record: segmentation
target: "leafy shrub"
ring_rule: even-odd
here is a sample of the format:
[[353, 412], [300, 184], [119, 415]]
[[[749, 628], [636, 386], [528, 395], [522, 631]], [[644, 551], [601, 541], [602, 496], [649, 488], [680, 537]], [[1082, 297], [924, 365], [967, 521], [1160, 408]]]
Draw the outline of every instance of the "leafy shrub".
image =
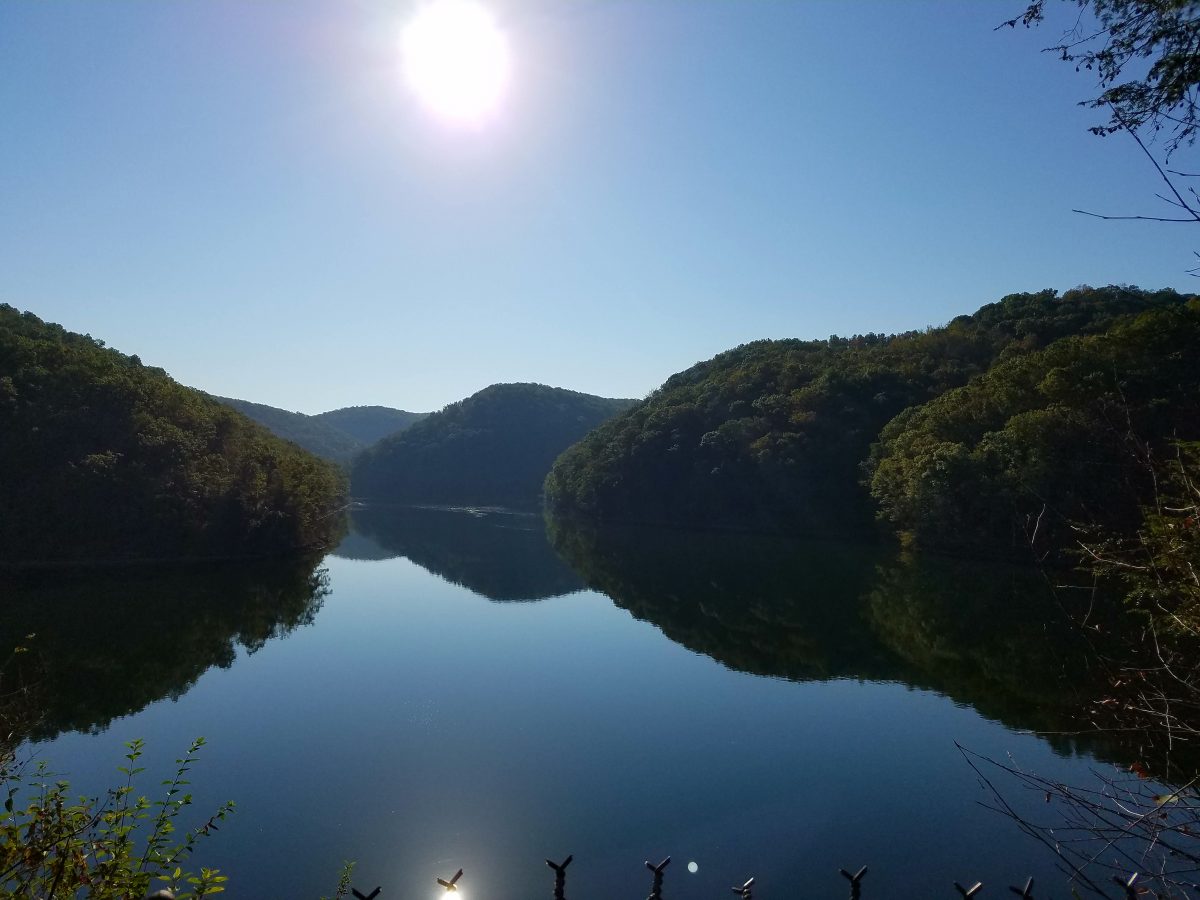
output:
[[182, 899], [222, 893], [226, 879], [217, 869], [201, 868], [198, 874], [183, 869], [200, 839], [209, 835], [234, 809], [232, 801], [224, 804], [200, 826], [177, 836], [177, 819], [192, 802], [187, 777], [205, 740], [198, 737], [177, 762], [175, 774], [164, 782], [165, 795], [155, 802], [135, 793], [135, 778], [145, 770], [138, 765], [144, 746], [140, 739], [127, 743], [126, 765], [119, 767], [125, 783], [108, 791], [104, 799], [71, 798], [69, 782], [56, 779], [45, 763], [17, 764], [11, 756], [0, 762], [0, 795], [5, 799], [0, 816], [0, 898], [37, 897], [52, 900], [82, 896], [99, 900], [141, 900], [156, 881]]

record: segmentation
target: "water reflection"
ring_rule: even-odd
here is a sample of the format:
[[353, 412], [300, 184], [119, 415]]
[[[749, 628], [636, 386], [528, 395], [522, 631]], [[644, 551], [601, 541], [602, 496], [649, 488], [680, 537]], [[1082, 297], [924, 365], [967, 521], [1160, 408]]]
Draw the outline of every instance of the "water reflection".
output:
[[[862, 598], [862, 613], [869, 628], [893, 653], [914, 684], [931, 687], [1010, 727], [1039, 731], [1062, 753], [1081, 749], [1068, 732], [1087, 727], [1080, 715], [1093, 699], [1105, 693], [1109, 672], [1098, 651], [1097, 637], [1088, 636], [1076, 626], [1081, 616], [1060, 606], [1065, 599], [1050, 590], [1042, 573], [1035, 570], [988, 563], [898, 554], [877, 565], [871, 590]], [[1115, 620], [1102, 633], [1111, 641], [1117, 637]], [[1096, 734], [1087, 741], [1089, 750], [1096, 751]]]
[[351, 515], [350, 534], [334, 554], [355, 559], [387, 558], [368, 554], [381, 551], [389, 556], [402, 556], [446, 580], [494, 601], [531, 601], [567, 594], [583, 589], [582, 580], [560, 559], [548, 542], [541, 515], [502, 509], [447, 509], [377, 505], [356, 510]]
[[[47, 739], [66, 731], [96, 731], [163, 698], [179, 699], [210, 667], [230, 667], [240, 647], [250, 653], [312, 621], [328, 593], [328, 574], [310, 557], [251, 564], [240, 563], [182, 570], [157, 568], [106, 573], [42, 573], [11, 576], [3, 583], [4, 609], [0, 630], [0, 740]], [[24, 645], [29, 650], [12, 657], [13, 648]]]
[[1075, 738], [1071, 733], [1088, 729], [1076, 714], [1102, 692], [1108, 670], [1099, 663], [1094, 643], [1081, 635], [1037, 571], [1000, 565], [913, 556], [885, 546], [791, 540], [779, 537], [591, 527], [575, 522], [547, 519], [552, 543], [588, 584], [640, 619], [653, 623], [671, 640], [739, 671], [800, 681], [840, 678], [895, 682], [936, 691], [1014, 729], [1041, 731], [1060, 754], [1088, 751], [1125, 757], [1110, 737]]
[[380, 561], [395, 558], [398, 554], [380, 545], [376, 540], [356, 529], [352, 514], [348, 519], [349, 526], [347, 532], [331, 554], [342, 559], [365, 561]]
[[[1133, 753], [1090, 735], [1085, 745], [1069, 734], [1081, 728], [1074, 715], [1102, 692], [1107, 671], [1096, 662], [1096, 649], [1061, 615], [1038, 573], [1003, 566], [911, 557], [880, 546], [792, 540], [775, 536], [692, 533], [659, 529], [595, 528], [509, 511], [376, 507], [357, 510], [336, 555], [361, 561], [402, 556], [446, 580], [494, 601], [537, 600], [592, 587], [678, 644], [741, 672], [796, 681], [842, 679], [893, 682], [937, 691], [1013, 729], [1039, 731], [1064, 755], [1085, 750], [1118, 759]], [[5, 587], [5, 613], [0, 625], [0, 667], [29, 633], [33, 652], [18, 658], [27, 692], [11, 693], [18, 672], [10, 664], [0, 688], [0, 732], [40, 740], [69, 730], [94, 731], [163, 697], [180, 698], [209, 667], [232, 665], [239, 646], [250, 652], [312, 620], [328, 591], [328, 578], [313, 559], [173, 572], [160, 570], [66, 580], [29, 576]]]
[[[65, 735], [38, 751], [89, 791], [103, 791], [122, 740], [143, 736], [156, 748], [202, 733], [219, 755], [217, 773], [196, 786], [199, 809], [234, 797], [241, 813], [211, 850], [241, 896], [314, 896], [347, 857], [358, 859], [363, 880], [393, 890], [415, 874], [446, 875], [461, 863], [496, 899], [548, 892], [544, 854], [578, 850], [580, 883], [598, 896], [646, 890], [639, 860], [669, 854], [699, 866], [686, 876], [689, 894], [716, 896], [741, 876], [758, 871], [785, 885], [861, 861], [910, 885], [908, 895], [934, 895], [963, 870], [988, 882], [1027, 873], [1048, 879], [1054, 864], [1031, 861], [1023, 835], [977, 808], [978, 785], [953, 743], [1069, 781], [1096, 763], [1068, 758], [1069, 743], [1048, 744], [1001, 727], [1049, 729], [1067, 718], [1075, 696], [1091, 690], [1070, 633], [1044, 625], [1046, 608], [1017, 572], [914, 561], [873, 547], [649, 530], [591, 531], [551, 524], [560, 560], [539, 519], [494, 511], [362, 510], [328, 577], [313, 561], [272, 567], [30, 585], [6, 589], [0, 639], [9, 645], [34, 630], [42, 641], [25, 708], [7, 710], [23, 736], [108, 728], [100, 735]], [[487, 604], [452, 581], [496, 598], [549, 596], [589, 585], [600, 590], [545, 604]], [[274, 642], [311, 618], [325, 602], [316, 627]], [[403, 553], [415, 562], [359, 562]]]

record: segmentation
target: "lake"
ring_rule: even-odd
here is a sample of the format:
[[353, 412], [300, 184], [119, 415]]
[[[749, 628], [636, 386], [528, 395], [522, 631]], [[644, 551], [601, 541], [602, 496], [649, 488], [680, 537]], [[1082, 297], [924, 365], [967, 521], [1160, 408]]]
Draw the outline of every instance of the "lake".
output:
[[[1053, 619], [1035, 574], [962, 562], [919, 560], [880, 547], [643, 529], [591, 530], [511, 512], [371, 508], [357, 511], [343, 546], [323, 559], [81, 577], [27, 576], [6, 587], [0, 648], [35, 632], [35, 706], [0, 708], [27, 741], [20, 751], [47, 759], [85, 793], [116, 783], [125, 740], [147, 740], [146, 793], [196, 735], [208, 740], [193, 778], [193, 825], [228, 798], [238, 811], [198, 852], [194, 863], [221, 867], [234, 897], [311, 897], [332, 892], [342, 860], [357, 860], [354, 886], [390, 897], [437, 898], [434, 878], [462, 869], [465, 900], [550, 896], [552, 877], [543, 860], [574, 855], [566, 887], [571, 898], [645, 897], [651, 884], [642, 862], [672, 856], [663, 894], [669, 897], [717, 897], [754, 875], [756, 896], [845, 896], [838, 869], [870, 865], [864, 896], [955, 896], [950, 881], [983, 880], [991, 894], [1034, 874], [1045, 897], [1067, 895], [1051, 855], [983, 803], [991, 798], [955, 745], [1069, 782], [1130, 762], [1121, 748], [1047, 733], [1071, 731], [1069, 711], [1094, 688], [1079, 676], [1071, 630]], [[1036, 813], [1045, 801], [1013, 787], [1012, 803]]]

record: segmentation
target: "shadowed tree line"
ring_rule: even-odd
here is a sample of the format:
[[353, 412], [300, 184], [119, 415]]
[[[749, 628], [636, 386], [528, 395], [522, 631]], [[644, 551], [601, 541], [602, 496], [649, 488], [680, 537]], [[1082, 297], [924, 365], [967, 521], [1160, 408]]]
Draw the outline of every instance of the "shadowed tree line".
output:
[[345, 479], [335, 467], [286, 442], [204, 394], [177, 384], [161, 369], [144, 366], [136, 356], [126, 356], [85, 335], [75, 334], [6, 305], [0, 305], [0, 549], [5, 562], [268, 555], [327, 545], [337, 538], [345, 495]]
[[355, 458], [351, 475], [354, 495], [376, 501], [424, 504], [506, 505], [530, 510], [539, 507], [542, 484], [556, 456], [601, 423], [634, 404], [632, 400], [609, 399], [538, 384], [496, 384], [449, 406], [412, 426], [373, 445]]
[[[972, 383], [994, 367], [1010, 373], [1021, 365], [1016, 360], [1045, 350], [1060, 340], [1112, 332], [1109, 344], [1130, 341], [1125, 360], [1141, 356], [1141, 369], [1148, 368], [1167, 339], [1137, 343], [1134, 336], [1194, 315], [1186, 297], [1172, 292], [1112, 287], [1012, 295], [939, 328], [890, 336], [872, 334], [821, 341], [759, 341], [732, 350], [673, 376], [643, 403], [599, 427], [557, 459], [544, 485], [547, 501], [556, 511], [606, 521], [659, 522], [813, 534], [863, 534], [873, 531], [876, 509], [863, 470], [886, 427], [899, 415]], [[1052, 444], [1059, 420], [1048, 417], [1018, 436]], [[1150, 392], [1130, 399], [1145, 405], [1160, 404], [1175, 394]], [[1198, 375], [1175, 368], [1182, 390], [1198, 388]], [[1078, 372], [1079, 388], [1085, 388], [1094, 370]], [[1128, 323], [1137, 316], [1148, 316], [1141, 331]], [[1086, 361], [1104, 367], [1111, 361], [1097, 356]], [[1094, 482], [1094, 472], [1074, 474]]]

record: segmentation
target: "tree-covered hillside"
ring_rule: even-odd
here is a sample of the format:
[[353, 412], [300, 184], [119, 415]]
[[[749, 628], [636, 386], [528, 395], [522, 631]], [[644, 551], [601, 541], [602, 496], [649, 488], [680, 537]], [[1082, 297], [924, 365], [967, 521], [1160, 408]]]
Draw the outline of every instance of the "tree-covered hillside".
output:
[[820, 341], [759, 341], [733, 349], [674, 376], [644, 402], [593, 432], [557, 459], [544, 487], [547, 500], [558, 511], [611, 520], [670, 522], [819, 533], [860, 531], [871, 526], [875, 509], [863, 483], [862, 465], [882, 428], [901, 411], [968, 383], [1000, 360], [1032, 352], [1068, 335], [1100, 333], [1123, 317], [1153, 308], [1179, 306], [1187, 299], [1171, 291], [1148, 292], [1127, 286], [1012, 295], [939, 328], [893, 336], [871, 334]]
[[354, 438], [364, 447], [402, 430], [426, 417], [429, 413], [418, 413], [381, 406], [352, 406], [316, 414], [309, 418], [325, 423]]
[[0, 305], [0, 538], [0, 556], [6, 561], [260, 555], [328, 544], [339, 527], [345, 482], [335, 467], [275, 437], [245, 417], [201, 393], [177, 384], [160, 369], [144, 366], [136, 356], [126, 356], [85, 335], [75, 334], [6, 305]]
[[279, 437], [289, 441], [322, 458], [347, 465], [351, 459], [364, 445], [361, 441], [318, 417], [234, 398], [213, 397], [217, 400], [259, 423]]
[[598, 425], [632, 405], [636, 401], [605, 398], [537, 384], [497, 384], [453, 404], [365, 450], [355, 460], [350, 481], [355, 496], [406, 503], [500, 505], [528, 506], [537, 504], [542, 483], [555, 457]]
[[383, 437], [400, 431], [428, 415], [379, 406], [349, 407], [312, 415], [289, 411], [267, 405], [233, 398], [214, 397], [218, 400], [268, 428], [273, 433], [302, 447], [317, 456], [348, 466], [354, 455]]
[[1151, 311], [1118, 323], [1101, 335], [1066, 338], [1037, 353], [1009, 359], [966, 386], [904, 412], [886, 426], [871, 458], [871, 486], [884, 518], [926, 545], [952, 548], [1025, 546], [1033, 539], [1044, 550], [1076, 541], [1081, 525], [1109, 534], [1133, 532], [1142, 522], [1142, 508], [1155, 502], [1158, 462], [1172, 456], [1172, 443], [1200, 440], [1200, 300]]

